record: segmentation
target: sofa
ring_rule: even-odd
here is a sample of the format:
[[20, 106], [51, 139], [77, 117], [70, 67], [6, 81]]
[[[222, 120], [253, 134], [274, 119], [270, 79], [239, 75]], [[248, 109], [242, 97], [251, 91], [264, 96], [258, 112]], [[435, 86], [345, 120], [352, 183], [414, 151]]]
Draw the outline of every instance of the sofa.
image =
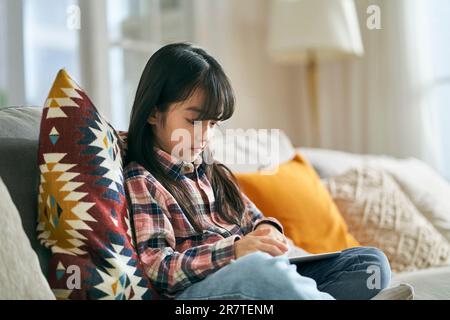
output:
[[[35, 254], [39, 269], [43, 277], [47, 277], [48, 263], [51, 253], [38, 242], [36, 234], [37, 208], [37, 199], [39, 179], [37, 164], [38, 140], [42, 107], [8, 107], [0, 110], [0, 177], [3, 181], [17, 209], [22, 225], [22, 230], [28, 239], [18, 237], [29, 250], [30, 254]], [[340, 174], [351, 168], [368, 162], [381, 164], [388, 168], [394, 170], [395, 166], [390, 158], [361, 155], [322, 149], [294, 148], [287, 137], [282, 133], [280, 148], [275, 156], [277, 162], [282, 162], [290, 158], [294, 152], [300, 152], [311, 164], [322, 178]], [[415, 288], [415, 299], [450, 299], [450, 265], [409, 272], [394, 273], [392, 284], [407, 282]], [[231, 167], [235, 172], [247, 172], [258, 169], [259, 164], [253, 166]], [[36, 299], [42, 298], [42, 296], [27, 296], [27, 298]], [[7, 275], [10, 270], [1, 270], [1, 273]], [[1, 228], [7, 229], [8, 225], [2, 224]], [[5, 263], [0, 265], [4, 268], [9, 268]], [[302, 250], [294, 246], [293, 249]], [[0, 287], [0, 291], [4, 289]]]

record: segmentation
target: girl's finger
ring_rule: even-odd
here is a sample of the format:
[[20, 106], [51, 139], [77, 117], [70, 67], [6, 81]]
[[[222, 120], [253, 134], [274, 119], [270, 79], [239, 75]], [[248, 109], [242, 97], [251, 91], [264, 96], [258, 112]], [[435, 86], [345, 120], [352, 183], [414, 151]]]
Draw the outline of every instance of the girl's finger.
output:
[[268, 234], [272, 231], [270, 229], [262, 228], [263, 229], [258, 229], [250, 233], [249, 234], [249, 235], [258, 236], [263, 236]]
[[264, 243], [269, 244], [276, 246], [280, 250], [283, 252], [289, 251], [288, 250], [288, 249], [287, 245], [286, 245], [280, 241], [277, 240], [270, 237], [262, 237], [261, 236], [260, 241]]
[[288, 241], [287, 241], [286, 237], [282, 236], [281, 238], [280, 236], [280, 241], [285, 244], [288, 245]]
[[264, 252], [268, 253], [273, 256], [278, 256], [284, 254], [276, 245], [269, 244], [262, 242], [260, 242], [258, 246], [258, 249]]

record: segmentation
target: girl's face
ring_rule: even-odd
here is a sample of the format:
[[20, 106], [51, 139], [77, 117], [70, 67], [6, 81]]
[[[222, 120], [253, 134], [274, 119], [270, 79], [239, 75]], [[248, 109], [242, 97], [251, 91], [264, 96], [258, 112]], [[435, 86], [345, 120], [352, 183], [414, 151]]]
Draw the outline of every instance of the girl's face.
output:
[[213, 120], [208, 120], [196, 121], [199, 115], [204, 99], [204, 93], [202, 89], [196, 89], [189, 98], [184, 101], [176, 103], [170, 105], [168, 111], [164, 113], [158, 111], [153, 115], [148, 118], [148, 123], [152, 125], [158, 147], [178, 158], [188, 162], [194, 161], [208, 144], [212, 136], [215, 126], [217, 122]]

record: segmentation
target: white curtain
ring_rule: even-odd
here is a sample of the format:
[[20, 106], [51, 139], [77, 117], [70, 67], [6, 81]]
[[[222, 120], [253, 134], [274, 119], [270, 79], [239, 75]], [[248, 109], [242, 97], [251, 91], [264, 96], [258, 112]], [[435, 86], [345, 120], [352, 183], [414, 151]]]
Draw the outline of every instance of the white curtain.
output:
[[[356, 0], [365, 50], [364, 57], [354, 61], [326, 63], [320, 65], [319, 105], [321, 138], [320, 147], [337, 149], [361, 153], [384, 154], [400, 157], [416, 157], [424, 160], [436, 167], [439, 147], [438, 135], [434, 132], [435, 122], [426, 89], [430, 78], [426, 45], [427, 34], [421, 19], [420, 9], [423, 2], [419, 0]], [[366, 27], [367, 7], [374, 4], [381, 8], [381, 30], [370, 30]], [[308, 106], [303, 104], [302, 109]]]
[[15, 105], [23, 105], [25, 102], [25, 90], [23, 41], [21, 41], [23, 32], [22, 17], [22, 1], [8, 0], [0, 0], [0, 92], [4, 105], [0, 107]]

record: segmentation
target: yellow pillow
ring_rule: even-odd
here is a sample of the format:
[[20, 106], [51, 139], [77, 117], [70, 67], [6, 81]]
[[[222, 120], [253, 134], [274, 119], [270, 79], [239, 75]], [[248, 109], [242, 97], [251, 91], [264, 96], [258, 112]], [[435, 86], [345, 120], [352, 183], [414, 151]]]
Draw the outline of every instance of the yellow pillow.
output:
[[319, 253], [339, 250], [360, 245], [348, 231], [347, 226], [339, 211], [328, 192], [324, 187], [315, 171], [301, 155], [297, 153], [293, 159], [279, 165], [275, 174], [269, 175], [258, 173], [235, 174], [242, 191], [246, 194], [265, 215], [277, 218], [283, 225], [286, 236], [293, 240], [296, 245], [312, 253]]

